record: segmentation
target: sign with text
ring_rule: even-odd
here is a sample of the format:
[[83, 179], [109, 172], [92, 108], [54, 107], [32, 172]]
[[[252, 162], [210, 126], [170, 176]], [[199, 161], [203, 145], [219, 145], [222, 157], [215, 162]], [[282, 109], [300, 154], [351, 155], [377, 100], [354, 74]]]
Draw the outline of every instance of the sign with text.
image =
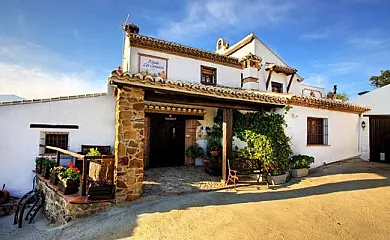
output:
[[147, 55], [139, 54], [139, 71], [143, 76], [149, 75], [155, 77], [160, 77], [166, 79], [167, 77], [168, 59]]

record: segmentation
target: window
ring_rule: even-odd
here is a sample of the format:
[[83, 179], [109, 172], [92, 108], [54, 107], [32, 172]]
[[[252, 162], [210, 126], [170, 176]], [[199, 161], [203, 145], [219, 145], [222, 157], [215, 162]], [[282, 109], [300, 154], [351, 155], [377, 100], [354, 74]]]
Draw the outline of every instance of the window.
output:
[[217, 69], [208, 67], [202, 66], [201, 66], [201, 83], [207, 85], [216, 85], [216, 70]]
[[[45, 144], [46, 146], [50, 146], [57, 147], [63, 149], [68, 149], [68, 133], [46, 133], [45, 136]], [[57, 151], [49, 149], [45, 148], [45, 153], [54, 153]]]
[[318, 118], [308, 117], [307, 120], [307, 145], [328, 145], [328, 119], [322, 118]]
[[283, 85], [282, 83], [272, 82], [271, 81], [272, 92], [281, 93], [283, 93]]

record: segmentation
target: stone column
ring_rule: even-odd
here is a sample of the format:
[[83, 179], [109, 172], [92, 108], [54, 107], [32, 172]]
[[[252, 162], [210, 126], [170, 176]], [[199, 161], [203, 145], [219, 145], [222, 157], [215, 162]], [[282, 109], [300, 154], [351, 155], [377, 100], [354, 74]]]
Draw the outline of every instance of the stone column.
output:
[[116, 112], [116, 122], [115, 161], [115, 167], [114, 180], [116, 184], [116, 198], [117, 202], [128, 201], [138, 199], [142, 193], [143, 177], [144, 173], [143, 152], [144, 124], [144, 90], [138, 88], [125, 87], [117, 89]]

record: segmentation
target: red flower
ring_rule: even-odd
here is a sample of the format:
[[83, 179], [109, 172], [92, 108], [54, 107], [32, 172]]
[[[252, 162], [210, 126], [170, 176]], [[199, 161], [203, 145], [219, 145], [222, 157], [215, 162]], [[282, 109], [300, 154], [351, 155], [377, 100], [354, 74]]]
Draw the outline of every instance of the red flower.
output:
[[75, 172], [79, 171], [79, 170], [76, 166], [74, 169], [73, 167], [73, 172]]
[[73, 168], [74, 166], [73, 162], [69, 162], [68, 165], [70, 168]]

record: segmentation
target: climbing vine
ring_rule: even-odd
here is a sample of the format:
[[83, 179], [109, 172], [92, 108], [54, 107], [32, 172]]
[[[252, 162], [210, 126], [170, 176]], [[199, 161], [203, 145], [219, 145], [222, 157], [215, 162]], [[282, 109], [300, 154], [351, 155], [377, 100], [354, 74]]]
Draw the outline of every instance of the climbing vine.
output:
[[[290, 138], [286, 135], [284, 130], [287, 126], [283, 114], [280, 114], [274, 111], [268, 112], [264, 111], [250, 112], [243, 113], [237, 110], [234, 110], [233, 115], [233, 135], [247, 143], [246, 147], [238, 152], [239, 156], [254, 159], [259, 159], [263, 164], [264, 168], [276, 170], [284, 173], [288, 168], [288, 159], [292, 153], [292, 150], [289, 144]], [[218, 132], [222, 132], [220, 131], [222, 124], [222, 110], [218, 110], [217, 116], [213, 119], [215, 124], [213, 128], [218, 129]], [[287, 108], [285, 110], [287, 111], [291, 108]]]

